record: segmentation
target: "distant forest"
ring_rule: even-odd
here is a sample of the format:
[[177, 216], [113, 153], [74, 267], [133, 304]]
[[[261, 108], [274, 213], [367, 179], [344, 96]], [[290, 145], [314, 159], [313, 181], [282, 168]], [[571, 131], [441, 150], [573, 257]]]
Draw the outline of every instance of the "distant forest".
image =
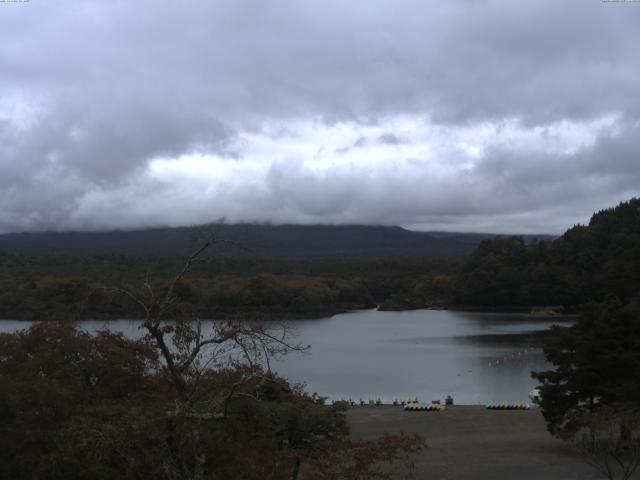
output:
[[[452, 308], [529, 311], [533, 308], [553, 306], [558, 311], [571, 312], [586, 301], [602, 301], [614, 296], [625, 302], [640, 290], [640, 198], [594, 214], [587, 226], [577, 225], [558, 238], [492, 236], [413, 232], [393, 227], [301, 227], [237, 226], [218, 231], [224, 246], [216, 256], [196, 265], [175, 292], [194, 315], [215, 319], [235, 313], [280, 318], [321, 316], [350, 309], [379, 307], [383, 309]], [[154, 231], [102, 234], [27, 234], [0, 236], [0, 243], [10, 252], [0, 254], [0, 318], [45, 319], [121, 318], [135, 316], [137, 308], [132, 302], [99, 287], [125, 286], [136, 291], [147, 277], [159, 288], [180, 266], [194, 229], [174, 229], [165, 231]], [[64, 249], [60, 239], [75, 237], [76, 241]], [[20, 240], [24, 254], [7, 246]], [[246, 251], [246, 244], [257, 245], [262, 237], [262, 248]], [[173, 244], [176, 255], [159, 254]], [[127, 238], [135, 240], [129, 249], [123, 247]], [[55, 252], [47, 252], [44, 246], [55, 247]], [[143, 253], [146, 241], [151, 253]], [[241, 232], [248, 232], [243, 245]], [[90, 249], [91, 239], [98, 241]]]

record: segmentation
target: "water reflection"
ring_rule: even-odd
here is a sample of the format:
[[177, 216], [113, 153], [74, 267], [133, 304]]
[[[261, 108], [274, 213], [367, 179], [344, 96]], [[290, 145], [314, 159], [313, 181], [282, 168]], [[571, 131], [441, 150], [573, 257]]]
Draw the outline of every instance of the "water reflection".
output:
[[531, 370], [545, 370], [548, 366], [540, 349], [543, 333], [554, 323], [567, 324], [571, 319], [465, 313], [445, 311], [381, 312], [364, 311], [313, 321], [296, 322], [303, 342], [312, 344], [312, 355], [300, 358], [287, 358], [281, 363], [280, 371], [293, 379], [306, 379], [309, 389], [340, 398], [382, 398], [388, 400], [417, 396], [423, 400], [442, 399], [450, 393], [458, 403], [487, 403], [493, 401], [522, 402], [536, 382], [530, 377]]

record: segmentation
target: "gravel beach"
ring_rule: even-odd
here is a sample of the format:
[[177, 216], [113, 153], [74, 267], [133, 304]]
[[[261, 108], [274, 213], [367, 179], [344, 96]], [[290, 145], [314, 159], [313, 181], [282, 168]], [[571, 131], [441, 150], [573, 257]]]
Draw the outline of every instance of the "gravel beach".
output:
[[425, 437], [428, 447], [415, 460], [415, 479], [458, 480], [470, 479], [485, 480], [507, 479], [512, 480], [595, 480], [603, 477], [587, 465], [561, 441], [554, 438], [546, 430], [544, 420], [539, 410], [515, 410], [501, 411], [487, 410], [481, 406], [452, 406], [441, 412], [416, 412], [404, 411], [401, 407], [383, 406], [358, 406], [350, 408], [347, 414], [353, 438], [371, 438], [386, 433], [417, 433]]

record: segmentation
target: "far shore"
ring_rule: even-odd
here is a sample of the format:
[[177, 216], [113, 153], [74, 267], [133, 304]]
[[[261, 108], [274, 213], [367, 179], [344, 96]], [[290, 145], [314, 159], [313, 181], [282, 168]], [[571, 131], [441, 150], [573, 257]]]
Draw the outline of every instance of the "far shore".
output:
[[[370, 310], [375, 311], [388, 311], [403, 312], [423, 310], [427, 311], [442, 310], [492, 315], [510, 315], [533, 319], [537, 318], [544, 319], [554, 318], [563, 319], [570, 319], [577, 318], [578, 314], [573, 311], [560, 313], [536, 308], [538, 307], [506, 308], [459, 307], [425, 307], [394, 309], [385, 309], [379, 306], [371, 308], [339, 308], [298, 313], [287, 311], [272, 311], [268, 312], [248, 311], [240, 311], [216, 312], [210, 315], [202, 315], [198, 317], [203, 320], [221, 320], [236, 315], [244, 315], [248, 320], [278, 321], [301, 320], [311, 320], [325, 318], [347, 313]], [[85, 321], [140, 320], [144, 317], [137, 315], [123, 315], [119, 313], [92, 312], [91, 316], [56, 316], [43, 318], [32, 315], [22, 315], [16, 314], [9, 318], [0, 318], [0, 321], [23, 321], [27, 322], [44, 321], [59, 321], [80, 322]]]
[[424, 310], [444, 310], [466, 312], [496, 314], [513, 314], [544, 317], [576, 317], [578, 314], [578, 307], [576, 306], [566, 308], [530, 305], [526, 306], [491, 306], [473, 305], [469, 306], [461, 305], [431, 305], [392, 307], [388, 307], [382, 304], [377, 307], [382, 311], [401, 311]]

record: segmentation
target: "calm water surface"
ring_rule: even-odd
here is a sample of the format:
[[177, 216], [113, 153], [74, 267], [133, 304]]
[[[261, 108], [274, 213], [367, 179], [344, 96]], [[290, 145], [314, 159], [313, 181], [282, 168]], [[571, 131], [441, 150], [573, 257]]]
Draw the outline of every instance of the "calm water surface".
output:
[[[288, 355], [271, 366], [281, 374], [295, 382], [306, 382], [308, 390], [331, 398], [374, 399], [379, 397], [388, 403], [395, 398], [417, 397], [422, 401], [442, 399], [450, 393], [457, 403], [472, 404], [500, 401], [527, 401], [527, 394], [536, 385], [529, 372], [548, 368], [540, 347], [539, 332], [554, 324], [571, 324], [569, 319], [536, 317], [510, 314], [493, 314], [424, 310], [401, 312], [384, 312], [365, 310], [320, 319], [289, 321], [297, 328], [297, 342], [312, 345], [309, 353]], [[120, 331], [133, 338], [140, 336], [139, 321], [118, 320], [114, 321], [88, 321], [78, 325], [90, 331], [104, 328]], [[27, 322], [7, 321], [0, 321], [0, 331], [12, 331], [29, 326]]]

